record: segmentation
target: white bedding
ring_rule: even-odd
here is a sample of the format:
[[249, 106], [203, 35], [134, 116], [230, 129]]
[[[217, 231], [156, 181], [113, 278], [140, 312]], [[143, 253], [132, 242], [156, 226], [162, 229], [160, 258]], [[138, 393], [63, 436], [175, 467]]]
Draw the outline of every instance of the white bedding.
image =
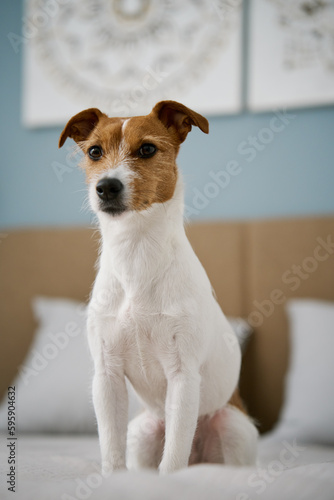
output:
[[156, 472], [147, 471], [137, 472], [118, 472], [104, 479], [100, 474], [98, 442], [96, 436], [32, 435], [19, 436], [16, 446], [17, 469], [16, 474], [16, 493], [8, 491], [5, 478], [9, 470], [7, 444], [7, 437], [2, 435], [0, 452], [1, 460], [1, 499], [30, 500], [71, 500], [75, 499], [108, 500], [130, 499], [143, 500], [157, 499], [162, 500], [200, 500], [251, 500], [260, 498], [272, 500], [308, 499], [313, 500], [334, 500], [334, 447], [307, 445], [300, 446], [291, 439], [285, 439], [276, 435], [261, 439], [259, 449], [259, 464], [258, 468], [240, 467], [229, 467], [214, 465], [200, 465], [187, 468], [165, 477], [159, 477]]

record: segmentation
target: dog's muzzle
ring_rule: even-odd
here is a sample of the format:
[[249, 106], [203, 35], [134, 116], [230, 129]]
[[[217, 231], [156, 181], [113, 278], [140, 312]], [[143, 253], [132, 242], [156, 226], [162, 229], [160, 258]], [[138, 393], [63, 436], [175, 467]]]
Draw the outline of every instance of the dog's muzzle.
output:
[[124, 186], [122, 182], [117, 178], [113, 178], [105, 177], [98, 182], [96, 186], [96, 192], [99, 198], [99, 209], [104, 212], [108, 213], [112, 215], [116, 215], [124, 212], [127, 208], [124, 203]]

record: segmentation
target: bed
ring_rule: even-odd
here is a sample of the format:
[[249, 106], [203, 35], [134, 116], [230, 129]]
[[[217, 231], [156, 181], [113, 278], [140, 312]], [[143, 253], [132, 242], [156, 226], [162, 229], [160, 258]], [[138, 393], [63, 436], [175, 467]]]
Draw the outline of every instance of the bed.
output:
[[[120, 472], [106, 478], [100, 475], [98, 442], [89, 393], [89, 383], [92, 369], [84, 338], [85, 307], [94, 277], [99, 238], [95, 229], [71, 228], [26, 229], [2, 232], [0, 251], [0, 322], [2, 335], [0, 388], [2, 400], [0, 412], [1, 444], [1, 498], [35, 499], [114, 498], [172, 499], [176, 497], [248, 500], [253, 498], [286, 499], [334, 500], [334, 372], [331, 359], [334, 347], [334, 216], [294, 219], [189, 224], [187, 231], [193, 246], [206, 269], [222, 308], [237, 327], [242, 325], [243, 361], [240, 384], [241, 395], [250, 413], [257, 421], [261, 433], [258, 467], [231, 467], [203, 464], [179, 471], [167, 477], [159, 477], [154, 471]], [[15, 386], [15, 433], [9, 436], [8, 418], [11, 386]], [[9, 465], [11, 446], [13, 450], [14, 470]], [[138, 410], [131, 394], [132, 413]], [[241, 317], [252, 327], [245, 329]], [[15, 492], [11, 491], [11, 473]]]

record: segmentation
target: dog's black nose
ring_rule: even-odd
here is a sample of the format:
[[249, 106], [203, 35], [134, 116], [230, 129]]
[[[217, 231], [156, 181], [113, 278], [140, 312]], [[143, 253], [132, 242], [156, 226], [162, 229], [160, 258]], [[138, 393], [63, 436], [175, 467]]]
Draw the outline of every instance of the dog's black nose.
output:
[[120, 194], [124, 187], [124, 186], [120, 180], [116, 178], [103, 178], [97, 183], [96, 190], [98, 195], [101, 200], [105, 201], [109, 201], [113, 200]]

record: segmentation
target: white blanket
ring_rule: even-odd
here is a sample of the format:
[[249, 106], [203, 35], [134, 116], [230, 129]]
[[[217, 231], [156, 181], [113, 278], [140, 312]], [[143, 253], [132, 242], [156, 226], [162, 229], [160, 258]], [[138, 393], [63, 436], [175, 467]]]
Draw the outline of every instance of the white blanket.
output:
[[150, 500], [201, 500], [252, 500], [256, 499], [281, 500], [299, 499], [312, 500], [334, 500], [334, 447], [298, 445], [292, 440], [279, 438], [272, 436], [261, 440], [259, 448], [259, 467], [230, 467], [204, 464], [190, 467], [161, 478], [155, 471], [127, 472], [118, 472], [103, 478], [99, 470], [99, 451], [97, 438], [92, 436], [19, 436], [15, 446], [16, 469], [15, 474], [15, 493], [8, 491], [7, 476], [9, 471], [7, 437], [2, 434], [0, 455], [1, 459], [1, 500], [13, 499], [18, 500], [117, 500], [121, 499]]

